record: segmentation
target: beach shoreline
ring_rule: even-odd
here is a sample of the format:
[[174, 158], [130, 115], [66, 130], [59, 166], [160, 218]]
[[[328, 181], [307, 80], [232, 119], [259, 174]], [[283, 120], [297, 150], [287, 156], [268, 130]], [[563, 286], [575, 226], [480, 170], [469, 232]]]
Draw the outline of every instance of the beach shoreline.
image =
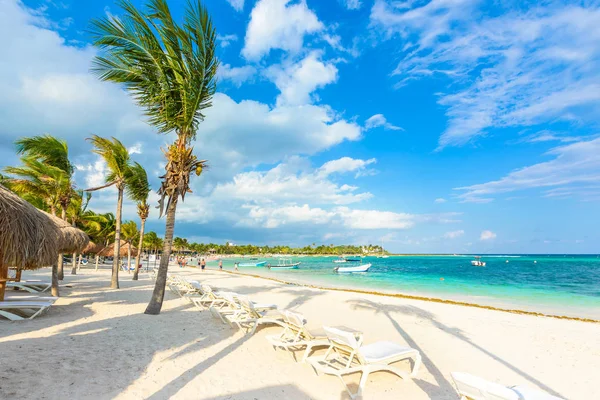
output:
[[[593, 318], [579, 317], [534, 311], [530, 310], [523, 310], [516, 308], [504, 307], [482, 304], [466, 301], [455, 300], [415, 294], [397, 293], [382, 291], [374, 291], [365, 289], [348, 287], [338, 287], [324, 286], [306, 281], [294, 281], [257, 274], [248, 273], [244, 272], [223, 270], [222, 272], [255, 278], [269, 280], [287, 285], [301, 286], [314, 289], [345, 292], [387, 297], [422, 301], [485, 309], [490, 310], [509, 313], [568, 320], [578, 321], [590, 323], [600, 324], [600, 319]], [[218, 271], [212, 268], [206, 268], [209, 270]]]

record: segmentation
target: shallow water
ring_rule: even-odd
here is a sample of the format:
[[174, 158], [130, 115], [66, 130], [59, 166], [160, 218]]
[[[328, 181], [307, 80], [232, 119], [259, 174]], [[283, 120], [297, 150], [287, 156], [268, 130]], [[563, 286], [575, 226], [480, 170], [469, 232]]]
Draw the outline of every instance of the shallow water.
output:
[[[333, 270], [335, 257], [300, 257], [293, 260], [302, 262], [298, 270], [273, 271], [263, 267], [240, 267], [240, 271], [272, 277], [295, 282], [342, 288], [356, 288], [379, 292], [398, 293], [472, 302], [477, 304], [516, 308], [547, 313], [600, 319], [600, 258], [595, 255], [489, 255], [481, 257], [487, 267], [471, 267], [472, 256], [392, 256], [388, 258], [365, 257], [363, 262], [374, 264], [368, 273], [352, 274], [336, 274]], [[225, 259], [224, 267], [230, 270], [235, 260]]]

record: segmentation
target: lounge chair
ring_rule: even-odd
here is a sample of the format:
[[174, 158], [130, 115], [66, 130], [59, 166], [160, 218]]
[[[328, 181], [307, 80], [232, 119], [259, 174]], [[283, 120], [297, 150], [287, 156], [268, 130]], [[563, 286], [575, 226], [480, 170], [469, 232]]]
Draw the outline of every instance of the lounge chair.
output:
[[[344, 328], [326, 327], [323, 327], [331, 344], [324, 356], [312, 357], [307, 360], [316, 371], [336, 376], [340, 379], [352, 399], [361, 396], [370, 373], [380, 371], [388, 371], [404, 379], [416, 376], [421, 363], [421, 356], [417, 350], [391, 342], [383, 341], [363, 346], [362, 334]], [[352, 393], [342, 376], [354, 373], [362, 373], [357, 393]], [[413, 370], [410, 374], [390, 364], [410, 358], [414, 360]]]
[[15, 296], [5, 297], [4, 301], [26, 301], [24, 302], [37, 301], [48, 302], [53, 303], [57, 301], [59, 297], [49, 296], [45, 296], [25, 295], [19, 295]]
[[53, 302], [36, 300], [37, 301], [0, 301], [0, 315], [12, 321], [28, 319], [33, 319], [51, 307]]
[[251, 335], [254, 334], [259, 325], [274, 324], [285, 328], [284, 318], [281, 312], [277, 310], [275, 305], [267, 304], [254, 303], [244, 296], [238, 296], [237, 301], [241, 308], [238, 312], [231, 315], [226, 316], [230, 323], [237, 325], [240, 329], [249, 324], [251, 328], [249, 331]]
[[52, 285], [51, 282], [48, 282], [33, 280], [29, 281], [19, 281], [21, 282], [8, 281], [6, 287], [8, 288], [19, 289], [24, 290], [31, 293], [41, 293], [46, 291], [51, 288]]
[[329, 346], [330, 343], [324, 330], [316, 330], [308, 328], [306, 319], [300, 314], [287, 310], [283, 312], [285, 325], [283, 331], [278, 335], [270, 335], [265, 338], [271, 343], [274, 348], [282, 348], [289, 352], [292, 349], [306, 348], [301, 362], [305, 362], [314, 347], [323, 346]]
[[470, 374], [461, 372], [453, 372], [451, 374], [454, 381], [461, 400], [563, 400], [558, 397], [553, 396], [541, 391], [536, 390], [523, 386], [519, 386], [507, 387], [497, 383], [491, 382]]

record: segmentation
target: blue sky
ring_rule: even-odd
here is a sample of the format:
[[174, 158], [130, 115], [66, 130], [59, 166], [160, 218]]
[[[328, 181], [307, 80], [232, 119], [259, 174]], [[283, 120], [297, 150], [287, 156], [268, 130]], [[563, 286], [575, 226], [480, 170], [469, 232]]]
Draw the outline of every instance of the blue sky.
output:
[[[600, 4], [596, 2], [489, 2], [466, 0], [400, 1], [372, 0], [287, 1], [283, 0], [206, 0], [219, 36], [220, 71], [217, 93], [197, 136], [196, 154], [209, 160], [212, 169], [193, 181], [193, 192], [179, 208], [175, 234], [199, 241], [303, 245], [310, 243], [380, 243], [397, 252], [556, 253], [597, 253], [600, 188], [600, 138], [598, 132], [600, 97]], [[16, 164], [12, 142], [19, 136], [48, 133], [67, 139], [77, 168], [76, 181], [81, 188], [102, 182], [106, 170], [84, 139], [92, 134], [117, 137], [129, 147], [133, 158], [146, 166], [155, 189], [164, 164], [160, 150], [173, 137], [156, 135], [126, 93], [113, 84], [99, 82], [87, 72], [96, 50], [90, 46], [86, 29], [91, 18], [121, 12], [112, 1], [0, 0], [0, 31], [6, 39], [0, 69], [0, 166]], [[113, 211], [115, 193], [109, 190], [93, 196], [92, 208], [98, 211]], [[154, 211], [148, 227], [161, 233], [165, 222]], [[181, 15], [184, 1], [170, 1], [174, 15]], [[127, 203], [124, 217], [135, 219], [135, 206]]]

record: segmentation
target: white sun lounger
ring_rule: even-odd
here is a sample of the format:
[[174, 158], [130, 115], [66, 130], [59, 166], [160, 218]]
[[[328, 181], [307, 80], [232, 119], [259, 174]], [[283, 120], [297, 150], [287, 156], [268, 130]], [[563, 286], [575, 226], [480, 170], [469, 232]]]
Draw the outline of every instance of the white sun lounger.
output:
[[[404, 379], [416, 376], [421, 363], [421, 357], [418, 351], [409, 347], [405, 347], [393, 342], [383, 341], [364, 346], [362, 344], [362, 335], [345, 329], [324, 326], [324, 329], [331, 345], [324, 356], [312, 357], [307, 360], [316, 371], [336, 376], [340, 379], [352, 399], [361, 396], [370, 373], [380, 371], [388, 371]], [[342, 376], [354, 373], [362, 373], [357, 393], [352, 393]], [[410, 374], [390, 364], [410, 358], [414, 359], [414, 366]]]
[[12, 321], [28, 319], [33, 319], [51, 307], [52, 302], [36, 300], [38, 301], [0, 301], [0, 315]]
[[283, 312], [285, 325], [284, 329], [280, 334], [267, 336], [266, 339], [271, 343], [274, 348], [282, 348], [289, 352], [293, 349], [306, 348], [301, 362], [305, 362], [314, 347], [323, 346], [329, 346], [329, 342], [325, 330], [316, 330], [308, 328], [306, 319], [300, 314], [287, 310]]
[[8, 281], [6, 285], [7, 288], [16, 288], [27, 291], [31, 293], [41, 293], [46, 291], [51, 288], [52, 284], [50, 282], [36, 281], [19, 281], [21, 282]]
[[281, 312], [277, 310], [275, 305], [255, 303], [249, 300], [247, 297], [238, 295], [236, 299], [241, 308], [238, 312], [230, 315], [226, 315], [226, 319], [228, 319], [230, 323], [237, 325], [240, 329], [249, 324], [251, 328], [249, 331], [251, 335], [254, 334], [259, 325], [273, 324], [285, 327], [284, 318]]
[[540, 391], [523, 386], [519, 386], [507, 387], [497, 383], [491, 382], [470, 374], [461, 372], [453, 372], [451, 374], [461, 399], [462, 400], [563, 400], [559, 398]]
[[49, 296], [45, 296], [25, 295], [19, 295], [15, 296], [5, 297], [4, 301], [26, 301], [24, 302], [37, 301], [48, 302], [53, 303], [57, 301], [59, 297]]

